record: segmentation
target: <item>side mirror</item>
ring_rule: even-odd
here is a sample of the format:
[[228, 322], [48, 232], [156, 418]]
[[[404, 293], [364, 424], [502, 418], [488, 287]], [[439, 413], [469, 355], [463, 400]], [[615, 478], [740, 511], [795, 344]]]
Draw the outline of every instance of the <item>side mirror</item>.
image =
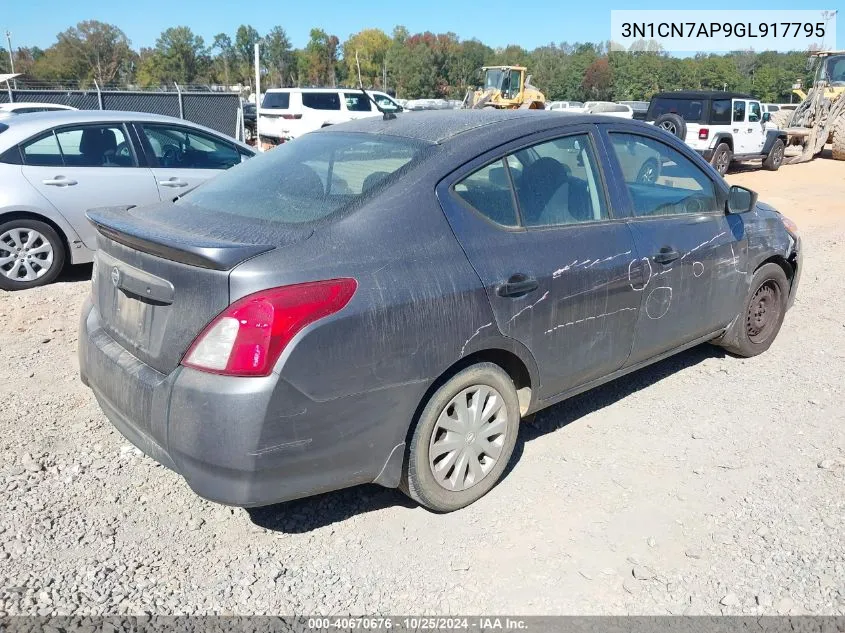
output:
[[751, 211], [756, 205], [758, 197], [757, 193], [749, 189], [735, 185], [730, 187], [729, 198], [727, 204], [727, 212], [731, 214], [739, 214]]
[[762, 122], [765, 123], [769, 122], [771, 118], [771, 114], [769, 112], [765, 112], [762, 116]]

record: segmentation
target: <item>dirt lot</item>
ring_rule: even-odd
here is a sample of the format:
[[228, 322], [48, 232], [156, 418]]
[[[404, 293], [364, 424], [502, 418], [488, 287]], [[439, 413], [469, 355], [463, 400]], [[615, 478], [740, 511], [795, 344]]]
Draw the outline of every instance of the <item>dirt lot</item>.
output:
[[197, 499], [179, 477], [138, 453], [113, 430], [76, 376], [76, 313], [89, 285], [82, 268], [50, 288], [0, 296], [0, 439], [0, 614], [49, 613], [520, 613], [581, 614], [740, 613], [845, 614], [845, 292], [845, 163], [818, 160], [772, 172], [746, 171], [728, 176], [731, 182], [748, 185], [799, 223], [804, 237], [805, 267], [797, 302], [772, 350], [760, 357], [741, 361], [705, 345], [546, 411], [524, 428], [512, 470], [490, 495], [466, 510], [440, 517], [414, 505], [397, 492], [371, 485], [255, 511], [225, 508]]

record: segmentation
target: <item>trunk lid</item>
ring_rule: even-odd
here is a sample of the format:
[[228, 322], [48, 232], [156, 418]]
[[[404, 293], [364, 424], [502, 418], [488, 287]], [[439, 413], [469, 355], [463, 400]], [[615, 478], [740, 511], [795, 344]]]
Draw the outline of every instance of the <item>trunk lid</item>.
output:
[[285, 230], [261, 221], [204, 214], [191, 218], [190, 207], [164, 204], [141, 208], [123, 207], [90, 210], [87, 215], [98, 230], [98, 246], [92, 278], [92, 292], [103, 329], [129, 353], [161, 373], [167, 374], [177, 367], [188, 347], [207, 324], [230, 304], [229, 273], [240, 263], [261, 254], [311, 237], [311, 229]]

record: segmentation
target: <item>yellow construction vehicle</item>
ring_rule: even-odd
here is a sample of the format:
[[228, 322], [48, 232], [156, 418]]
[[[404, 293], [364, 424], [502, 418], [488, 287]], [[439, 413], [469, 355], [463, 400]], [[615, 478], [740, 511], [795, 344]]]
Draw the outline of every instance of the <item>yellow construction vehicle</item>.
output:
[[526, 75], [527, 69], [522, 66], [490, 66], [481, 68], [484, 74], [484, 85], [475, 91], [469, 90], [464, 99], [462, 107], [468, 109], [490, 108], [503, 109], [545, 109], [545, 97], [538, 89], [530, 84], [531, 75]]
[[809, 161], [823, 150], [825, 143], [832, 143], [832, 157], [837, 160], [845, 160], [845, 88], [845, 51], [815, 51], [810, 54], [809, 63], [817, 65], [814, 83], [807, 94], [799, 86], [792, 91], [803, 100], [795, 110], [777, 111], [771, 118], [771, 122], [787, 132], [790, 145], [799, 145], [803, 148], [800, 155], [785, 159], [784, 164]]

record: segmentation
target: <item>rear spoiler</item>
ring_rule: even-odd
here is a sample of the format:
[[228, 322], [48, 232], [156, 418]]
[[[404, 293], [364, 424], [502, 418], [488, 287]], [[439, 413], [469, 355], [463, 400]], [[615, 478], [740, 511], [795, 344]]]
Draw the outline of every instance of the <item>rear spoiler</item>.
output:
[[246, 260], [274, 249], [274, 245], [248, 244], [216, 239], [164, 226], [127, 213], [134, 206], [110, 207], [90, 210], [85, 214], [101, 235], [113, 241], [133, 249], [172, 261], [214, 270], [229, 270]]

